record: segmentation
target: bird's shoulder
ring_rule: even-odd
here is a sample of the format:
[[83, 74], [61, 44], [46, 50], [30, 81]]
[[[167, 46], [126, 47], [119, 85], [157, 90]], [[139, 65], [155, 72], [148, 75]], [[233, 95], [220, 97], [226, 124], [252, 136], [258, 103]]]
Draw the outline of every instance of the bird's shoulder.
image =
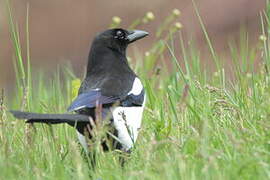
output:
[[118, 97], [108, 96], [102, 95], [101, 90], [99, 89], [92, 89], [88, 91], [80, 94], [77, 97], [71, 104], [68, 109], [68, 111], [76, 111], [82, 109], [89, 108], [93, 108], [97, 106], [97, 105], [110, 104], [114, 103], [120, 99]]
[[80, 89], [79, 94], [75, 100], [73, 101], [67, 111], [76, 111], [80, 109], [91, 108], [96, 107], [97, 103], [102, 105], [113, 104], [119, 102], [120, 106], [128, 107], [135, 106], [142, 106], [144, 102], [145, 98], [145, 92], [142, 84], [140, 79], [136, 76], [137, 77], [132, 78], [127, 81], [122, 78], [110, 78], [106, 79], [102, 78], [105, 83], [99, 82], [91, 84], [91, 81], [86, 81], [82, 84]]
[[135, 77], [135, 78], [132, 84], [132, 87], [123, 100], [121, 100], [121, 105], [125, 107], [138, 106], [142, 106], [144, 104], [145, 98], [145, 91], [143, 85], [141, 81], [138, 77]]

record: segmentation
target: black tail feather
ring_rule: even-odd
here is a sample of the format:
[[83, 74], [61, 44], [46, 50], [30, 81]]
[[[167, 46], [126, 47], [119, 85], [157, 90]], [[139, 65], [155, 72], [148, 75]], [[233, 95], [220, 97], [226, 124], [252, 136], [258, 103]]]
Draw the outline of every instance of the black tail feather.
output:
[[25, 119], [27, 120], [26, 123], [45, 123], [50, 124], [67, 123], [73, 125], [79, 122], [85, 122], [85, 123], [89, 122], [89, 116], [76, 114], [41, 114], [28, 112], [14, 111], [10, 111], [13, 115], [15, 117], [18, 119]]

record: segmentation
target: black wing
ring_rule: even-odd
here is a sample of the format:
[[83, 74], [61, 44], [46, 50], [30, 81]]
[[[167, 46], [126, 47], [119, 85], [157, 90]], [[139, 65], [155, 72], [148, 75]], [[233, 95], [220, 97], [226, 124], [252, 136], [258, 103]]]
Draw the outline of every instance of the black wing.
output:
[[72, 103], [68, 109], [68, 111], [75, 111], [84, 108], [91, 108], [96, 107], [97, 104], [110, 104], [115, 102], [120, 99], [116, 97], [110, 97], [102, 95], [100, 90], [90, 90], [90, 91], [83, 93], [79, 95], [78, 96]]

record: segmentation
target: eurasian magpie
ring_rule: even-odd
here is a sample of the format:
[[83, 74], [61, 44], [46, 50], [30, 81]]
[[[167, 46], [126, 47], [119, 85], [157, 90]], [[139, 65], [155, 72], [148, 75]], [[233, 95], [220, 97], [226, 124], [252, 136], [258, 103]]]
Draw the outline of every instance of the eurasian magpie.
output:
[[[96, 108], [101, 106], [101, 119], [105, 119], [109, 116], [109, 126], [111, 126], [113, 130], [112, 134], [115, 136], [114, 140], [114, 148], [124, 151], [129, 151], [133, 146], [137, 138], [141, 124], [142, 115], [146, 98], [145, 92], [141, 81], [129, 66], [126, 55], [127, 46], [131, 43], [148, 35], [147, 32], [139, 30], [131, 30], [131, 31], [119, 28], [107, 30], [97, 35], [93, 41], [88, 58], [88, 62], [86, 76], [81, 85], [79, 91], [77, 98], [72, 102], [68, 109], [68, 112], [76, 112], [76, 114], [40, 114], [28, 112], [14, 111], [10, 111], [17, 119], [26, 119], [26, 123], [44, 123], [51, 124], [66, 123], [76, 128], [79, 140], [85, 150], [88, 151], [88, 145], [85, 135], [87, 134], [91, 139], [93, 126], [89, 119], [91, 117], [95, 124], [97, 113]], [[106, 144], [102, 144], [103, 148], [107, 149]]]

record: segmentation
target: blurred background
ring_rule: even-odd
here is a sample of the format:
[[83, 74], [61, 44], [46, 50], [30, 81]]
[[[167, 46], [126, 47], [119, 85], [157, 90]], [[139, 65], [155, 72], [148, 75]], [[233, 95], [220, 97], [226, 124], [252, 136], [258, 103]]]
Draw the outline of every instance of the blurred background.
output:
[[[23, 53], [25, 56], [26, 46], [26, 34], [25, 30], [27, 6], [29, 6], [29, 24], [31, 64], [35, 70], [44, 69], [49, 72], [55, 70], [56, 65], [70, 61], [77, 75], [81, 76], [85, 67], [88, 53], [91, 41], [95, 34], [108, 28], [112, 21], [112, 16], [119, 16], [122, 20], [121, 27], [127, 28], [135, 19], [144, 16], [146, 12], [151, 11], [155, 16], [155, 20], [148, 24], [137, 27], [151, 33], [155, 31], [163, 20], [169, 15], [174, 8], [178, 8], [182, 12], [178, 20], [183, 26], [183, 33], [186, 40], [193, 39], [196, 43], [201, 52], [202, 56], [208, 57], [207, 47], [204, 36], [194, 10], [191, 0], [124, 0], [105, 1], [99, 0], [45, 0], [10, 0], [14, 16], [19, 28]], [[228, 41], [233, 40], [238, 41], [240, 29], [243, 29], [249, 33], [249, 42], [251, 46], [257, 43], [261, 30], [260, 13], [265, 7], [265, 0], [195, 0], [199, 10], [200, 14], [217, 52], [223, 54], [225, 57], [228, 52]], [[6, 4], [6, 0], [0, 0], [0, 86], [8, 89], [14, 85], [14, 67], [13, 69], [14, 50], [10, 36]], [[153, 41], [154, 36], [149, 36], [148, 38], [135, 44], [136, 47], [143, 50], [147, 50]]]

